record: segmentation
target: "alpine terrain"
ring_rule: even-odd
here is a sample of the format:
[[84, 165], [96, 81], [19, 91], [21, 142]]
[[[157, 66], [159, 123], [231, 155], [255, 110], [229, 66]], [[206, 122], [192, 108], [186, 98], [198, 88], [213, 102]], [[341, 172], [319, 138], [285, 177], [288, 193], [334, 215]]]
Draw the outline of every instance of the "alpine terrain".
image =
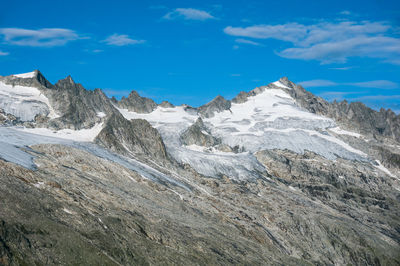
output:
[[196, 108], [187, 105], [175, 106], [165, 101], [160, 104], [133, 91], [121, 100], [107, 97], [101, 89], [87, 90], [69, 76], [52, 85], [39, 71], [0, 77], [0, 265], [314, 265], [400, 265], [400, 116], [389, 110], [382, 109], [378, 112], [358, 102], [327, 102], [285, 78], [240, 94], [230, 100], [218, 96], [208, 103]]

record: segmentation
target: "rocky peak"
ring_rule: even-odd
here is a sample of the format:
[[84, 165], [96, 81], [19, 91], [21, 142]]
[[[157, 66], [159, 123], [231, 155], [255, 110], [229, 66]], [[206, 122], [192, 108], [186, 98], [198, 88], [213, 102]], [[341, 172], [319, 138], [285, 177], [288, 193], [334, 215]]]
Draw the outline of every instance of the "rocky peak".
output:
[[35, 72], [35, 79], [42, 85], [47, 88], [50, 88], [54, 86], [42, 75], [42, 73], [38, 70], [33, 71]]
[[173, 104], [167, 101], [164, 101], [160, 103], [159, 106], [166, 108], [172, 108], [175, 106]]
[[203, 117], [208, 118], [213, 117], [215, 112], [221, 112], [227, 110], [229, 110], [231, 106], [231, 102], [223, 97], [219, 95], [218, 96], [208, 103], [198, 108], [198, 113]]
[[7, 84], [15, 86], [20, 85], [18, 86], [34, 87], [39, 88], [43, 87], [48, 88], [52, 88], [53, 86], [42, 74], [39, 70], [34, 70], [34, 71], [27, 73], [20, 74], [16, 74], [4, 77], [0, 77], [0, 81], [1, 80]]
[[76, 87], [76, 85], [78, 85], [80, 84], [76, 84], [70, 75], [69, 74], [66, 78], [59, 80], [56, 84], [55, 83], [56, 87], [64, 89], [68, 89]]
[[157, 108], [157, 104], [151, 99], [150, 98], [142, 97], [135, 91], [132, 91], [126, 99], [126, 97], [122, 97], [122, 99], [118, 102], [118, 106], [121, 108], [128, 109], [129, 111], [133, 111], [139, 113], [149, 113], [153, 111], [153, 110]]

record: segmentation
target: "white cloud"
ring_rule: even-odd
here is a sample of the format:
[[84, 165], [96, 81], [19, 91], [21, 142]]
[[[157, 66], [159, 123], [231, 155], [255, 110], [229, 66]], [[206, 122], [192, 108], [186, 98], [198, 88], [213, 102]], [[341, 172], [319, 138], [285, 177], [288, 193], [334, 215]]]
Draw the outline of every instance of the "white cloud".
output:
[[238, 37], [245, 37], [259, 39], [275, 39], [291, 43], [292, 47], [276, 52], [280, 56], [286, 58], [308, 60], [317, 60], [323, 63], [343, 63], [347, 61], [349, 57], [366, 57], [383, 59], [384, 62], [395, 64], [399, 64], [400, 60], [400, 39], [395, 37], [390, 36], [390, 31], [394, 29], [389, 25], [383, 22], [374, 22], [364, 21], [360, 22], [348, 21], [340, 21], [342, 22], [332, 23], [324, 22], [311, 25], [305, 25], [297, 23], [290, 23], [279, 25], [258, 25], [246, 27], [234, 27], [230, 26], [223, 29], [226, 34]]
[[245, 27], [246, 28], [238, 27], [233, 27], [229, 26], [224, 29], [224, 32], [229, 35], [241, 37], [247, 37], [261, 39], [266, 39], [271, 38], [286, 41], [295, 42], [306, 34], [307, 30], [305, 26], [300, 24], [294, 23], [288, 23], [290, 24], [278, 25], [260, 25]]
[[127, 35], [121, 34], [114, 33], [116, 34], [111, 35], [101, 42], [105, 42], [107, 45], [122, 46], [130, 45], [139, 44], [145, 43], [145, 40], [138, 40], [132, 39]]
[[182, 18], [186, 20], [195, 20], [202, 21], [210, 19], [214, 19], [216, 18], [209, 13], [209, 12], [202, 10], [191, 8], [177, 8], [163, 16], [164, 19], [173, 20], [173, 19]]
[[2, 35], [5, 43], [12, 45], [24, 46], [41, 47], [47, 47], [62, 46], [66, 44], [67, 42], [79, 39], [81, 39], [75, 31], [69, 29], [57, 28], [45, 28], [37, 30], [33, 30], [20, 28], [0, 28], [0, 35]]
[[257, 42], [245, 39], [236, 39], [235, 42], [238, 43], [247, 44], [257, 46], [261, 46], [263, 45]]
[[0, 50], [0, 56], [6, 56], [10, 54], [8, 52], [4, 52]]
[[362, 82], [350, 83], [346, 83], [349, 85], [358, 87], [371, 88], [391, 89], [394, 89], [399, 88], [399, 84], [396, 83], [391, 81], [385, 80], [376, 80], [372, 81]]
[[391, 89], [394, 89], [399, 88], [399, 84], [396, 83], [388, 80], [377, 80], [361, 82], [354, 82], [338, 83], [333, 81], [327, 80], [322, 80], [316, 79], [318, 80], [313, 80], [298, 82], [298, 84], [302, 86], [307, 88], [314, 87], [320, 87], [341, 86], [348, 86], [366, 88]]

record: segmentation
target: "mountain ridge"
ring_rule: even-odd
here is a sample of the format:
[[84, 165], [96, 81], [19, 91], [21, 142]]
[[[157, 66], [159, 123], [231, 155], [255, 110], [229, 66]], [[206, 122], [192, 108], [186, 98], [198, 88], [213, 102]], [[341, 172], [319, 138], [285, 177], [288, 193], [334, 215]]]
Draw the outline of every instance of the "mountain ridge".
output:
[[359, 104], [329, 103], [307, 91], [286, 78], [239, 94], [230, 101], [220, 96], [197, 108], [185, 105], [174, 106], [166, 102], [159, 104], [134, 92], [120, 100], [107, 97], [101, 89], [88, 90], [68, 76], [53, 85], [38, 71], [0, 78], [0, 183], [0, 211], [0, 264], [10, 265], [29, 264], [85, 264], [126, 265], [172, 265], [237, 264], [266, 265], [394, 265], [400, 263], [400, 145], [396, 123], [399, 117], [388, 111], [377, 112]]

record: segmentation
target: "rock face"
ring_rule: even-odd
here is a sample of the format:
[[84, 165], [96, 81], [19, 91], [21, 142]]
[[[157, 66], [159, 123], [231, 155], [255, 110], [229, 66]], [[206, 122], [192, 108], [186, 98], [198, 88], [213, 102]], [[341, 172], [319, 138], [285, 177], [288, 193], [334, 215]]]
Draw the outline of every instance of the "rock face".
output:
[[146, 120], [136, 119], [129, 121], [119, 114], [113, 114], [108, 119], [104, 127], [98, 135], [95, 142], [117, 153], [129, 156], [129, 155], [140, 156], [147, 156], [157, 160], [167, 160], [168, 158], [164, 143], [158, 131], [151, 126]]
[[210, 102], [198, 108], [198, 112], [201, 116], [206, 118], [213, 117], [215, 112], [221, 112], [230, 109], [231, 105], [230, 101], [227, 100], [221, 96], [218, 96], [215, 98]]
[[57, 82], [52, 88], [48, 89], [44, 92], [56, 110], [62, 115], [58, 118], [55, 119], [50, 122], [50, 126], [57, 128], [66, 128], [64, 127], [75, 129], [89, 128], [94, 126], [94, 124], [99, 123], [103, 120], [99, 115], [100, 112], [110, 115], [114, 113], [118, 112], [112, 105], [108, 98], [99, 88], [92, 91], [87, 90], [80, 84], [74, 82], [72, 78], [69, 75], [68, 77]]
[[0, 201], [0, 261], [5, 265], [60, 264], [65, 263], [115, 265], [150, 264], [191, 264], [314, 265], [340, 265], [350, 263], [356, 265], [396, 265], [400, 263], [399, 233], [395, 226], [399, 224], [400, 208], [397, 193], [391, 186], [395, 183], [385, 176], [371, 170], [369, 165], [341, 160], [336, 162], [327, 160], [310, 153], [302, 155], [280, 150], [261, 152], [256, 156], [271, 170], [270, 178], [256, 182], [234, 183], [225, 178], [217, 179], [205, 179], [187, 170], [185, 177], [191, 179], [194, 190], [188, 191], [178, 187], [157, 184], [143, 178], [135, 172], [107, 160], [96, 157], [89, 153], [61, 145], [38, 145], [31, 147], [37, 156], [35, 160], [40, 166], [36, 172], [0, 160]]
[[202, 118], [198, 118], [195, 123], [183, 132], [180, 137], [182, 144], [187, 145], [196, 145], [200, 146], [209, 147], [217, 145], [221, 143], [221, 141], [211, 135], [211, 132], [206, 127], [203, 122]]
[[122, 98], [118, 103], [118, 107], [120, 108], [127, 109], [134, 112], [141, 113], [149, 113], [153, 111], [157, 106], [157, 104], [152, 100], [148, 98], [142, 97], [135, 91], [132, 91], [127, 98], [123, 97]]

